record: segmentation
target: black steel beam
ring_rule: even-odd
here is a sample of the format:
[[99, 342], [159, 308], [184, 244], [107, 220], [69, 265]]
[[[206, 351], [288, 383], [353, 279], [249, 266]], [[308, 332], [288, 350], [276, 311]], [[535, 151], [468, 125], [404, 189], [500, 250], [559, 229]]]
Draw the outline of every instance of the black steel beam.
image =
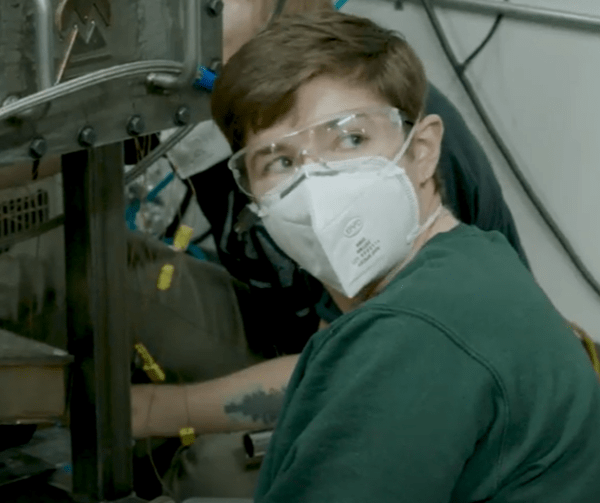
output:
[[65, 155], [62, 162], [64, 191], [67, 280], [67, 306], [69, 351], [75, 357], [70, 412], [73, 465], [73, 494], [89, 501], [114, 501], [131, 497], [133, 490], [132, 447], [130, 405], [130, 344], [127, 338], [123, 282], [126, 271], [126, 251], [123, 192], [123, 147], [121, 143]]

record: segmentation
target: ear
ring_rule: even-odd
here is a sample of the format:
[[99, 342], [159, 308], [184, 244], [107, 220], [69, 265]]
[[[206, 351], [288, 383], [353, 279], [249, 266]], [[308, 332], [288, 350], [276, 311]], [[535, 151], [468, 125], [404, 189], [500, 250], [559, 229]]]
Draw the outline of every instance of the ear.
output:
[[413, 139], [413, 162], [417, 168], [416, 177], [417, 183], [421, 186], [427, 183], [433, 176], [438, 165], [441, 149], [441, 143], [444, 131], [442, 119], [437, 115], [428, 115], [419, 122], [416, 127], [418, 128]]

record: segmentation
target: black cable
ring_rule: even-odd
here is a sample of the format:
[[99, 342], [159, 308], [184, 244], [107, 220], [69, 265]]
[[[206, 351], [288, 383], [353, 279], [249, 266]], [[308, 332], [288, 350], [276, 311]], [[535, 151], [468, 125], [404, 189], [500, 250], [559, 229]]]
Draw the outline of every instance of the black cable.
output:
[[164, 237], [169, 238], [173, 238], [175, 234], [179, 228], [186, 213], [191, 203], [193, 195], [192, 191], [188, 187], [186, 193], [178, 211], [173, 220], [169, 225], [164, 233]]
[[554, 235], [584, 279], [596, 294], [600, 296], [600, 285], [583, 262], [557, 224], [542, 203], [518, 166], [514, 158], [490, 119], [470, 82], [460, 70], [460, 65], [451, 47], [438, 18], [431, 5], [429, 0], [420, 0], [423, 6], [445, 53], [465, 90], [490, 135], [505, 159], [510, 169], [526, 194], [550, 230]]
[[191, 243], [197, 245], [201, 243], [207, 239], [212, 233], [212, 228], [210, 228], [201, 235], [192, 241]]
[[487, 35], [481, 43], [465, 60], [460, 66], [460, 71], [462, 75], [472, 62], [487, 45], [499, 27], [504, 16], [502, 15], [498, 15], [492, 27]]
[[[187, 187], [186, 194], [181, 204], [178, 212], [173, 221], [166, 230], [163, 237], [169, 238], [173, 238], [177, 230], [181, 224], [182, 220], [190, 205], [194, 195], [194, 191], [192, 190], [191, 185]], [[196, 245], [207, 239], [212, 234], [212, 228], [210, 228], [198, 237], [194, 239], [191, 243]], [[170, 159], [166, 156], [164, 156], [178, 179], [183, 181], [178, 171]]]

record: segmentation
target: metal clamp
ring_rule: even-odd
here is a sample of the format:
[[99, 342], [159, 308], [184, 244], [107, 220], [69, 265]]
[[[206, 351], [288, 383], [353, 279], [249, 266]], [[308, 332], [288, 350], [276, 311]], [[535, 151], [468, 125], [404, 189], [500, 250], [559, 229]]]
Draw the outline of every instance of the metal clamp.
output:
[[185, 15], [185, 24], [186, 36], [184, 50], [184, 57], [182, 73], [178, 76], [168, 74], [152, 73], [147, 76], [147, 84], [152, 87], [170, 90], [184, 87], [185, 86], [190, 86], [197, 71], [199, 56], [199, 31], [200, 0], [186, 0], [187, 9]]

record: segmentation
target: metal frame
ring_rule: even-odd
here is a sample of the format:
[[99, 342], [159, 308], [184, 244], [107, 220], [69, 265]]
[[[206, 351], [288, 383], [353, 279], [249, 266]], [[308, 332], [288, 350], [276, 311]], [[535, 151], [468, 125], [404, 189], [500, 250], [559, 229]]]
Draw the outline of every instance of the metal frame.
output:
[[[222, 0], [180, 0], [186, 9], [182, 61], [175, 61], [151, 47], [139, 60], [130, 61], [114, 58], [108, 68], [102, 68], [92, 59], [75, 62], [63, 82], [54, 86], [55, 72], [52, 42], [60, 41], [52, 24], [51, 7], [57, 3], [50, 0], [29, 0], [34, 16], [34, 32], [24, 34], [14, 28], [14, 34], [22, 37], [34, 57], [25, 63], [37, 72], [37, 81], [19, 90], [13, 81], [5, 103], [0, 105], [0, 159], [9, 163], [39, 155], [62, 154], [65, 241], [67, 273], [67, 316], [69, 352], [73, 355], [70, 422], [73, 462], [73, 495], [76, 501], [130, 503], [142, 501], [133, 494], [132, 439], [130, 409], [130, 366], [131, 344], [127, 336], [123, 281], [126, 271], [126, 247], [123, 188], [124, 181], [122, 141], [130, 136], [179, 126], [183, 135], [196, 122], [210, 116], [209, 95], [192, 88], [192, 81], [198, 65], [211, 67], [219, 62], [221, 55]], [[127, 1], [128, 11], [109, 27], [120, 32], [134, 15]], [[134, 113], [143, 115], [146, 128], [139, 132], [128, 128]], [[36, 231], [47, 231], [63, 222], [60, 216]], [[48, 147], [33, 150], [31, 144], [43, 136]], [[99, 133], [83, 138], [82, 132], [93, 127]], [[62, 120], [65, 113], [71, 114], [69, 123]], [[152, 71], [159, 77], [146, 79]], [[131, 29], [125, 38], [131, 43]]]
[[396, 8], [401, 9], [404, 3], [412, 3], [420, 5], [423, 1], [427, 1], [432, 6], [448, 8], [473, 13], [493, 15], [503, 15], [508, 18], [558, 27], [563, 27], [595, 32], [600, 31], [600, 17], [596, 16], [552, 9], [533, 7], [517, 3], [486, 0], [395, 0]]
[[71, 423], [71, 437], [73, 460], [73, 495], [85, 495], [93, 501], [115, 501], [129, 498], [133, 491], [132, 445], [130, 407], [130, 342], [127, 337], [125, 302], [122, 284], [126, 271], [126, 247], [123, 193], [123, 147], [120, 142], [112, 145], [66, 155], [62, 159], [64, 186], [66, 258], [69, 353], [76, 357], [72, 368]]

